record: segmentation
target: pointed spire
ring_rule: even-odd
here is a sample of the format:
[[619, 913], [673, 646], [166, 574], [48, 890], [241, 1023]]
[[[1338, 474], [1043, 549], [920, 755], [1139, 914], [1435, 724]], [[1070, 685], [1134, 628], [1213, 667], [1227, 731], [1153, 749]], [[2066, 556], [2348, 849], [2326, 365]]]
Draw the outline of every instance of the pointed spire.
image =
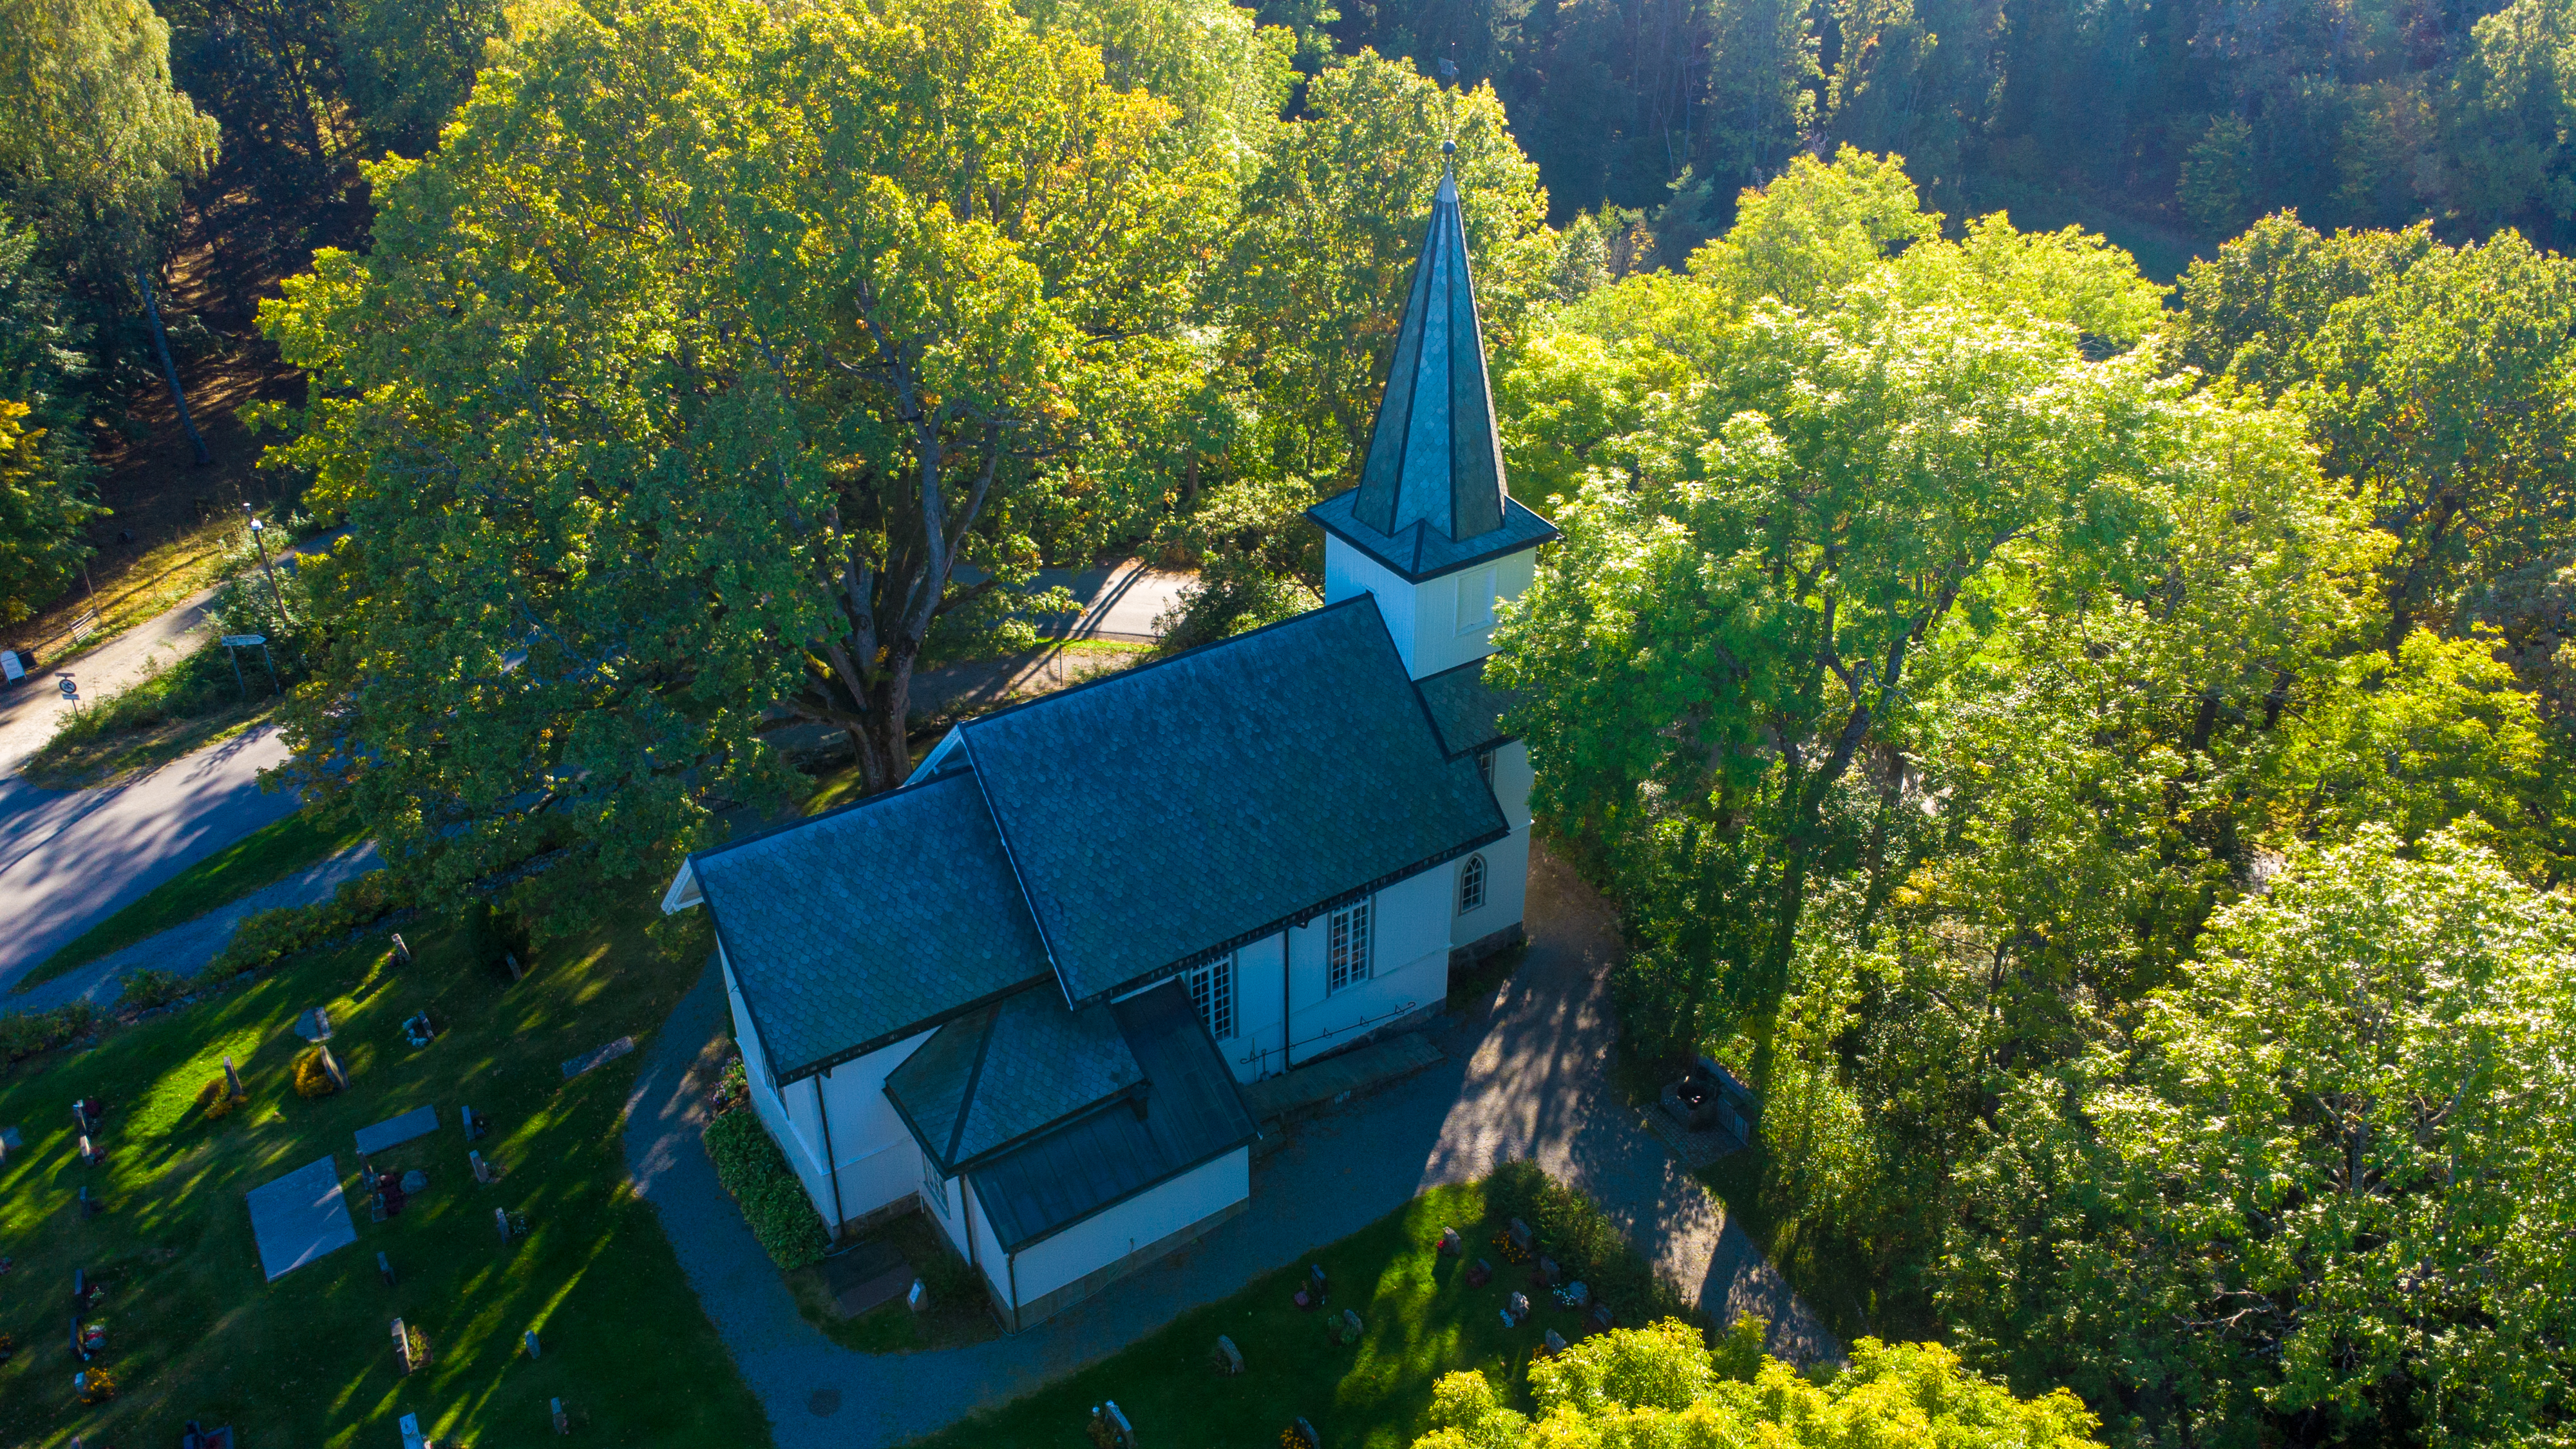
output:
[[[1504, 524], [1504, 477], [1454, 173], [1445, 163], [1425, 240], [1417, 262], [1391, 368], [1361, 471], [1354, 511], [1355, 520], [1390, 536], [1420, 521], [1457, 542], [1496, 530]], [[1454, 153], [1454, 142], [1444, 142], [1443, 153]]]

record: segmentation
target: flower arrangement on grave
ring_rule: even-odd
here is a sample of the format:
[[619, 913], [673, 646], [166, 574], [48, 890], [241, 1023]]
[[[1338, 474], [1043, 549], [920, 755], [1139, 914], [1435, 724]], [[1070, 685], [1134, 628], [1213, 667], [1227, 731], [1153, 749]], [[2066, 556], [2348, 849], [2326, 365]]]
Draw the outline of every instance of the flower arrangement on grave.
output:
[[1500, 1255], [1509, 1263], [1516, 1264], [1528, 1262], [1532, 1256], [1531, 1252], [1514, 1241], [1508, 1229], [1496, 1232], [1491, 1241]]
[[13, 1357], [16, 1345], [13, 1336], [4, 1332], [0, 1332], [0, 1363], [6, 1363]]
[[323, 1049], [317, 1046], [308, 1049], [296, 1058], [293, 1067], [293, 1084], [298, 1096], [307, 1099], [315, 1099], [330, 1095], [339, 1089], [321, 1062]]
[[233, 1094], [226, 1079], [219, 1075], [207, 1081], [201, 1088], [196, 1099], [204, 1121], [220, 1120], [246, 1101], [246, 1097]]
[[117, 1384], [105, 1370], [89, 1370], [80, 1376], [79, 1393], [82, 1403], [95, 1405], [113, 1398], [118, 1391]]
[[1309, 1423], [1300, 1418], [1282, 1431], [1278, 1441], [1280, 1449], [1321, 1449]]

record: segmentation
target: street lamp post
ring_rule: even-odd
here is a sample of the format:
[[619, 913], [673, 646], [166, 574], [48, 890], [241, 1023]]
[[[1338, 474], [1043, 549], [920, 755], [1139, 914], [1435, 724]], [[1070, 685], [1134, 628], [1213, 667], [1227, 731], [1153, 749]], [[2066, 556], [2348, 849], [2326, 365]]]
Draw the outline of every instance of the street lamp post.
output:
[[279, 615], [281, 633], [285, 630], [289, 622], [272, 566], [265, 548], [264, 535], [264, 523], [255, 516], [249, 520], [249, 528], [258, 551], [263, 570], [270, 587], [274, 604]]

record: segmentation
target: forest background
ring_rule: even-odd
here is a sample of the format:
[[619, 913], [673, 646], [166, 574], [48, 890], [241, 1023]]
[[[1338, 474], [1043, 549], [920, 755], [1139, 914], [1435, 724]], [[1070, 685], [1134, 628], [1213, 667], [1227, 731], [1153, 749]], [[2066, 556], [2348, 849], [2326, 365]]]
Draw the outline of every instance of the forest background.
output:
[[[1167, 643], [1204, 643], [1312, 605], [1321, 546], [1300, 511], [1348, 480], [1436, 178], [1457, 168], [1513, 488], [1566, 532], [1497, 638], [1550, 834], [1618, 903], [1634, 951], [1617, 980], [1639, 1084], [1711, 1052], [1761, 1092], [1758, 1141], [1713, 1174], [1731, 1209], [1845, 1334], [1942, 1338], [2025, 1394], [2072, 1386], [2115, 1438], [2136, 1443], [2555, 1442], [2571, 1420], [2576, 1036], [2567, 617], [2576, 600], [2576, 273], [2553, 249], [2575, 208], [2564, 7], [1633, 5], [1238, 10], [1213, 0], [885, 0], [873, 5], [604, 0], [511, 8], [385, 0], [0, 0], [1, 597], [14, 620], [64, 592], [104, 527], [94, 488], [139, 416], [168, 402], [170, 447], [254, 457], [294, 509], [348, 534], [285, 581], [289, 781], [363, 820], [411, 897], [445, 904], [542, 855], [509, 902], [558, 933], [636, 896], [737, 803], [774, 807], [796, 788], [769, 734], [792, 719], [842, 732], [870, 789], [905, 773], [916, 668], [1025, 645], [1056, 597], [1035, 569], [1145, 547], [1201, 565]], [[259, 232], [258, 334], [209, 346], [158, 301], [215, 226]], [[190, 422], [191, 361], [228, 350], [288, 380], [253, 417], [273, 446]]]

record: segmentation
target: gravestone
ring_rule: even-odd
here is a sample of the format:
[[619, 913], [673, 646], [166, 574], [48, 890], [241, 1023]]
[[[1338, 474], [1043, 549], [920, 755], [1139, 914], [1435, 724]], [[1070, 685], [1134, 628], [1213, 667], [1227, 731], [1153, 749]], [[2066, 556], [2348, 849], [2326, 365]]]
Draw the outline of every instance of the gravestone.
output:
[[1515, 1290], [1511, 1295], [1505, 1312], [1507, 1317], [1515, 1326], [1530, 1315], [1530, 1302], [1525, 1293]]
[[906, 1298], [908, 1308], [915, 1313], [924, 1312], [929, 1305], [929, 1296], [924, 1282], [916, 1277], [907, 1291]]
[[401, 1372], [406, 1375], [413, 1371], [414, 1365], [408, 1332], [403, 1321], [397, 1318], [392, 1321], [391, 1333], [394, 1340]]
[[599, 1066], [628, 1054], [634, 1049], [634, 1039], [630, 1036], [620, 1038], [580, 1057], [569, 1059], [562, 1063], [562, 1076], [568, 1081]]
[[397, 1427], [402, 1439], [404, 1449], [425, 1449], [427, 1441], [419, 1427], [416, 1415], [406, 1414], [399, 1418]]
[[1552, 1257], [1540, 1256], [1535, 1276], [1547, 1287], [1557, 1287], [1561, 1278], [1561, 1268]]
[[1242, 1354], [1230, 1337], [1222, 1334], [1216, 1338], [1215, 1350], [1219, 1371], [1227, 1376], [1238, 1376], [1244, 1372], [1244, 1362]]
[[1317, 1305], [1329, 1303], [1329, 1284], [1325, 1271], [1320, 1264], [1313, 1264], [1310, 1269], [1309, 1288]]
[[478, 1184], [489, 1185], [494, 1181], [497, 1174], [486, 1162], [478, 1151], [469, 1151], [469, 1160], [473, 1175]]
[[533, 1328], [525, 1331], [523, 1338], [524, 1345], [530, 1359], [536, 1359], [541, 1357], [540, 1341], [537, 1333]]
[[422, 1106], [359, 1130], [354, 1134], [357, 1150], [365, 1157], [434, 1132], [437, 1126], [437, 1114], [434, 1106]]
[[1462, 1239], [1454, 1226], [1444, 1228], [1437, 1250], [1441, 1256], [1452, 1256], [1463, 1252]]
[[79, 1190], [77, 1199], [80, 1217], [84, 1220], [96, 1216], [105, 1210], [103, 1203], [91, 1197], [88, 1186], [84, 1184]]
[[1551, 1356], [1564, 1352], [1568, 1346], [1567, 1342], [1554, 1328], [1546, 1330], [1544, 1341], [1544, 1352]]
[[1589, 1292], [1588, 1285], [1579, 1279], [1566, 1286], [1565, 1297], [1567, 1306], [1579, 1309], [1585, 1307], [1589, 1301]]
[[317, 1043], [329, 1040], [332, 1035], [332, 1026], [325, 1008], [316, 1007], [298, 1016], [294, 1028], [296, 1035], [307, 1042]]
[[1515, 1217], [1509, 1220], [1507, 1231], [1509, 1240], [1514, 1247], [1528, 1252], [1534, 1245], [1534, 1233], [1522, 1219]]
[[337, 1089], [346, 1090], [349, 1084], [349, 1080], [327, 1045], [318, 1045], [319, 1062], [325, 1073], [333, 1082]]
[[1341, 1317], [1341, 1322], [1346, 1336], [1355, 1340], [1364, 1332], [1363, 1323], [1355, 1311], [1346, 1308]]
[[233, 1058], [228, 1055], [223, 1058], [223, 1066], [230, 1094], [235, 1098], [243, 1098], [247, 1095]]
[[550, 1413], [552, 1425], [557, 1435], [569, 1435], [571, 1431], [569, 1418], [562, 1399], [558, 1397], [550, 1399]]
[[428, 1179], [425, 1171], [414, 1169], [404, 1173], [400, 1180], [400, 1188], [406, 1196], [425, 1191], [428, 1185]]
[[388, 1255], [381, 1250], [376, 1256], [380, 1277], [386, 1287], [396, 1286], [396, 1276], [390, 1264]]
[[1590, 1320], [1597, 1330], [1605, 1331], [1612, 1327], [1615, 1321], [1615, 1316], [1607, 1304], [1600, 1304], [1595, 1307]]
[[1296, 1417], [1293, 1422], [1296, 1430], [1309, 1449], [1321, 1449], [1321, 1438], [1309, 1421], [1302, 1417]]
[[1489, 1260], [1479, 1258], [1469, 1268], [1466, 1275], [1468, 1284], [1471, 1288], [1480, 1288], [1490, 1282], [1494, 1270]]
[[512, 1234], [509, 1216], [505, 1209], [495, 1207], [496, 1229], [501, 1240], [505, 1245], [511, 1240]]
[[514, 953], [505, 952], [504, 963], [509, 972], [512, 984], [518, 984], [524, 977], [524, 969], [518, 961]]
[[95, 1166], [103, 1159], [103, 1155], [93, 1144], [89, 1136], [82, 1134], [78, 1140], [77, 1149], [80, 1160], [86, 1165]]
[[400, 933], [396, 932], [391, 935], [391, 945], [394, 958], [400, 965], [409, 966], [414, 962], [411, 950]]

